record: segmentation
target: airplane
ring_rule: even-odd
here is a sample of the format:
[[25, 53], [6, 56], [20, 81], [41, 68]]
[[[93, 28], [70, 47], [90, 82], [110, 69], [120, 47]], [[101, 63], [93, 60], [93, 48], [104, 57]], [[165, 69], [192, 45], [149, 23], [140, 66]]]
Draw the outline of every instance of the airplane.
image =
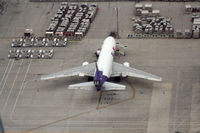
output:
[[155, 81], [162, 81], [162, 78], [158, 76], [130, 67], [130, 63], [126, 62], [124, 64], [120, 64], [115, 62], [113, 62], [115, 54], [117, 51], [117, 44], [113, 36], [109, 36], [104, 40], [97, 62], [92, 63], [84, 62], [83, 62], [82, 66], [77, 67], [66, 70], [51, 74], [41, 76], [41, 80], [45, 80], [61, 78], [73, 76], [79, 76], [83, 77], [84, 76], [93, 77], [93, 81], [74, 84], [68, 86], [69, 89], [81, 89], [88, 90], [95, 89], [95, 87], [97, 91], [104, 90], [102, 91], [113, 90], [125, 90], [127, 86], [119, 84], [110, 82], [108, 82], [109, 77], [110, 78], [117, 77], [125, 77], [129, 76], [132, 77], [145, 79]]

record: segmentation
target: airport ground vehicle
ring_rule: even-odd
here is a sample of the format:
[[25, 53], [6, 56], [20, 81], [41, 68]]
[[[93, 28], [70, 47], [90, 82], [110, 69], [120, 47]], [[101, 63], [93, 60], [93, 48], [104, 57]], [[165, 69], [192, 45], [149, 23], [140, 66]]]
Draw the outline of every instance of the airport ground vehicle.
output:
[[9, 50], [8, 58], [12, 59], [16, 59], [19, 58], [20, 50]]
[[29, 58], [31, 54], [31, 50], [20, 50], [19, 58], [21, 59], [22, 58]]
[[43, 50], [31, 50], [31, 53], [30, 58], [35, 59], [37, 59], [41, 57]]
[[23, 40], [25, 39], [21, 38], [19, 40], [15, 39], [13, 39], [11, 46], [12, 47], [21, 47], [23, 43]]
[[42, 53], [41, 58], [44, 59], [49, 59], [53, 57], [54, 51], [52, 50], [44, 50]]

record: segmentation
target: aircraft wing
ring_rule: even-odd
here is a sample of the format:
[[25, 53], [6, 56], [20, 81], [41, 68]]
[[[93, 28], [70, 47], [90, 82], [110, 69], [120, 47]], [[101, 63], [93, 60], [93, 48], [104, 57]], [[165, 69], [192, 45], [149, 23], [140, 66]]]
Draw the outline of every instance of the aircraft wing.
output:
[[134, 69], [136, 68], [127, 67], [121, 64], [114, 62], [113, 61], [113, 65], [111, 77], [124, 76], [128, 76], [132, 77], [141, 78], [149, 80], [158, 81], [162, 81], [162, 78], [158, 76], [151, 74], [140, 70]]
[[89, 76], [93, 77], [94, 76], [95, 66], [96, 68], [95, 63], [92, 63], [84, 66], [82, 66], [73, 68], [65, 70], [58, 72], [52, 74], [46, 75], [41, 76], [41, 80], [45, 80], [54, 79], [66, 77], [73, 76]]

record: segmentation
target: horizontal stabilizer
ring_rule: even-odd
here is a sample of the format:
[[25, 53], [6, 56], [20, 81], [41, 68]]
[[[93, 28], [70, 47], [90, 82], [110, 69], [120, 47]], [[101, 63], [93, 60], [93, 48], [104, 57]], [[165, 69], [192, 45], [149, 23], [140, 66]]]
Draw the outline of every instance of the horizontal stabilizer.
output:
[[[91, 90], [95, 89], [95, 87], [93, 81], [89, 82], [86, 82], [74, 84], [68, 86], [68, 89], [78, 89], [87, 90]], [[114, 83], [109, 82], [105, 82], [102, 87], [102, 90], [105, 91], [120, 90], [125, 90], [126, 88], [126, 86], [124, 85], [122, 85]]]
[[93, 81], [89, 82], [86, 82], [74, 84], [68, 86], [68, 89], [76, 89], [89, 90], [93, 90], [94, 89], [94, 85]]
[[101, 88], [105, 91], [119, 90], [125, 90], [126, 88], [126, 86], [124, 85], [122, 85], [114, 83], [109, 82], [105, 82], [103, 85], [103, 88]]

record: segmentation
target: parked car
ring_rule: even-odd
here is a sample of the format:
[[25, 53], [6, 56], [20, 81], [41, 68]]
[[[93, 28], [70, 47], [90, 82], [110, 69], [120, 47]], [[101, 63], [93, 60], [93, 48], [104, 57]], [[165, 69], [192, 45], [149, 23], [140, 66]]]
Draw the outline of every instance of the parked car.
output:
[[30, 40], [24, 40], [24, 41], [22, 45], [24, 47], [32, 47], [33, 45]]
[[31, 50], [20, 50], [19, 58], [29, 58], [31, 54]]
[[41, 54], [42, 54], [41, 50], [31, 50], [30, 58], [34, 59], [38, 59], [41, 58]]
[[67, 38], [64, 38], [64, 40], [60, 40], [55, 38], [54, 41], [53, 46], [56, 47], [65, 47], [67, 44], [67, 40], [68, 42]]
[[35, 47], [44, 47], [45, 45], [45, 44], [42, 40], [38, 39], [37, 38], [34, 44]]
[[52, 46], [54, 46], [54, 48], [57, 44], [59, 40], [58, 38], [54, 38], [53, 41]]
[[47, 50], [43, 51], [41, 58], [45, 59], [49, 59], [53, 57], [54, 51], [52, 50]]
[[22, 37], [20, 40], [13, 39], [11, 46], [12, 47], [21, 47], [23, 43]]
[[8, 58], [13, 59], [18, 59], [19, 58], [20, 50], [9, 50]]

